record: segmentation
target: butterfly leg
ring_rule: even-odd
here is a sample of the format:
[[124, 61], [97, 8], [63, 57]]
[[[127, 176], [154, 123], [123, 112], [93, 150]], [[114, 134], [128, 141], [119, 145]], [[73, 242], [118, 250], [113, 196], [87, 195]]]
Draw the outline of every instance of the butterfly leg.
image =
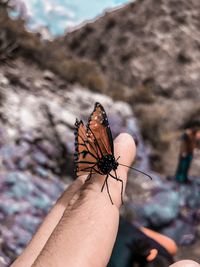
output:
[[113, 206], [113, 202], [110, 194], [108, 183], [108, 179], [109, 175], [108, 173], [104, 181], [101, 191], [102, 192], [106, 184], [106, 187], [110, 200]]
[[108, 175], [107, 175], [102, 186], [101, 191], [102, 193], [104, 188], [104, 187], [106, 183], [107, 177], [108, 179]]
[[87, 177], [85, 181], [86, 184], [91, 178], [92, 176], [91, 172]]
[[109, 190], [108, 182], [107, 182], [109, 175], [107, 175], [106, 182], [106, 186], [109, 197], [112, 204], [113, 206], [113, 203]]
[[91, 179], [92, 175], [92, 167], [90, 171], [90, 172], [85, 181], [85, 183], [89, 181]]
[[113, 175], [109, 173], [110, 176], [117, 181], [120, 181], [121, 183], [121, 202], [123, 205], [123, 189], [124, 191], [123, 186], [123, 180], [117, 177], [117, 174], [115, 170], [115, 176], [113, 176]]

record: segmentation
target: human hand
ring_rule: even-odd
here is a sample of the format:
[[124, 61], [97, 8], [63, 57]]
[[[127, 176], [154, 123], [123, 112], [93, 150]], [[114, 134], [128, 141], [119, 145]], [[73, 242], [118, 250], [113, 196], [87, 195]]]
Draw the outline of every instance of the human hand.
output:
[[[55, 267], [73, 266], [82, 267], [86, 266], [105, 267], [109, 261], [117, 233], [119, 220], [119, 208], [121, 204], [121, 183], [112, 178], [108, 179], [109, 189], [114, 205], [111, 204], [106, 188], [102, 193], [101, 190], [105, 177], [100, 175], [93, 175], [89, 182], [84, 183], [86, 177], [79, 177], [64, 193], [53, 208], [43, 223], [22, 255], [13, 263], [12, 267], [46, 267], [57, 266]], [[135, 156], [135, 145], [131, 136], [127, 134], [120, 134], [114, 142], [115, 154], [116, 159], [120, 155], [120, 163], [130, 166]], [[124, 189], [126, 184], [128, 168], [120, 165], [117, 169], [117, 175], [123, 181]]]

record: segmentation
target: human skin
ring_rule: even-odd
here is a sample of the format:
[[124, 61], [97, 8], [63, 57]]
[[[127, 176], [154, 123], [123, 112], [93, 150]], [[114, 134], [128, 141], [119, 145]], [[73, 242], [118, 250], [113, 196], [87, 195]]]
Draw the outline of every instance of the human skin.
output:
[[[100, 175], [93, 175], [89, 182], [84, 183], [86, 177], [80, 177], [65, 191], [51, 210], [25, 250], [10, 267], [64, 267], [68, 266], [75, 267], [106, 267], [110, 257], [117, 233], [119, 221], [119, 208], [121, 205], [121, 183], [109, 177], [109, 189], [114, 205], [112, 205], [105, 187], [103, 193], [101, 190], [105, 177]], [[126, 165], [131, 165], [134, 158], [136, 149], [135, 144], [131, 136], [127, 134], [121, 134], [116, 139], [114, 143], [116, 159], [120, 156], [119, 162]], [[128, 168], [120, 166], [117, 169], [117, 176], [123, 181], [124, 189], [126, 184]], [[185, 265], [185, 267], [196, 267], [196, 265]], [[174, 267], [178, 267], [181, 265], [171, 265]]]
[[199, 265], [197, 262], [190, 260], [182, 260], [169, 266], [170, 267], [200, 267], [200, 263]]

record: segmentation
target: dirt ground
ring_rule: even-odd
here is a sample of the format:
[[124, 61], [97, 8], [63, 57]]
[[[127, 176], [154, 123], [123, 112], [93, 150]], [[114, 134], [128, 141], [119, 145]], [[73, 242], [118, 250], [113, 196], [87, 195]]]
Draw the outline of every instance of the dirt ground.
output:
[[198, 262], [199, 264], [200, 262], [200, 240], [198, 240], [192, 245], [179, 247], [178, 253], [177, 254], [175, 258], [177, 260], [190, 259]]

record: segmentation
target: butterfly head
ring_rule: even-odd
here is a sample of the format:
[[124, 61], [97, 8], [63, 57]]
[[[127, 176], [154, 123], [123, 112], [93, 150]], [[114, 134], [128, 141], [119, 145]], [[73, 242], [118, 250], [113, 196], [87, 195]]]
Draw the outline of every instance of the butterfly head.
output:
[[119, 164], [118, 163], [113, 155], [109, 154], [105, 155], [103, 155], [103, 156], [100, 160], [99, 158], [98, 165], [97, 163], [99, 169], [102, 173], [103, 174], [107, 174], [111, 172], [112, 170], [116, 170]]

